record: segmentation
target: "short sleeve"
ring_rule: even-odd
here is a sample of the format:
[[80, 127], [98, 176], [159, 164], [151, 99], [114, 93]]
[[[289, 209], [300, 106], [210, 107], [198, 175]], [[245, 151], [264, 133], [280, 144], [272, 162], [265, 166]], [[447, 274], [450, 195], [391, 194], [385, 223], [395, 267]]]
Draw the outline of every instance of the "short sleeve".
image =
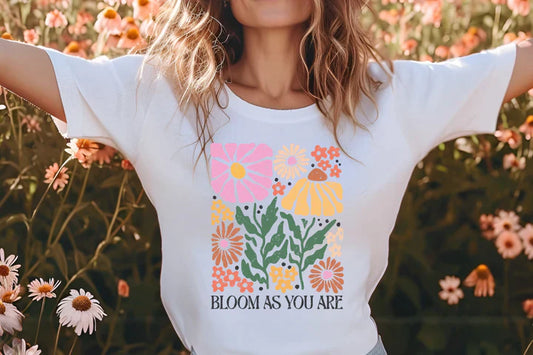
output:
[[90, 60], [66, 54], [54, 49], [42, 46], [36, 46], [46, 51], [53, 66], [66, 118], [66, 123], [56, 117], [52, 116], [53, 121], [61, 135], [65, 138], [87, 138], [111, 146], [119, 151], [133, 163], [136, 159], [145, 113], [142, 88], [137, 88], [138, 79], [137, 75], [144, 56], [139, 54], [132, 54], [110, 59], [106, 56], [100, 56]]
[[393, 88], [394, 106], [399, 125], [403, 131], [417, 161], [419, 161], [440, 143], [462, 136], [476, 134], [494, 133], [497, 128], [497, 122], [505, 94], [509, 85], [515, 62], [516, 52], [516, 43], [512, 42], [507, 44], [468, 55], [449, 59], [441, 62], [432, 62], [409, 60], [394, 60]]

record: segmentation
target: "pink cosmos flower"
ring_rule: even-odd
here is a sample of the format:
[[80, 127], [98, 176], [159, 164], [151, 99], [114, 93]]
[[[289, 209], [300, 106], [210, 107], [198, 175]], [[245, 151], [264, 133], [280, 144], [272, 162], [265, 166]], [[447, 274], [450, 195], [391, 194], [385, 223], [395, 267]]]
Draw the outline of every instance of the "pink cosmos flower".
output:
[[447, 301], [449, 305], [456, 304], [464, 297], [463, 291], [459, 287], [460, 283], [460, 279], [454, 276], [445, 276], [444, 279], [439, 280], [439, 284], [442, 289], [439, 293], [439, 297], [443, 300]]
[[229, 143], [223, 145], [219, 143], [211, 143], [211, 168], [212, 178], [211, 185], [215, 192], [221, 196], [223, 200], [230, 202], [246, 203], [265, 199], [269, 195], [271, 184], [271, 178], [273, 173], [272, 162], [272, 156], [273, 152], [271, 148], [265, 144], [257, 144], [253, 143], [243, 144]]
[[61, 192], [64, 188], [68, 182], [69, 176], [66, 172], [68, 169], [67, 167], [63, 167], [57, 177], [55, 181], [53, 180], [55, 175], [59, 169], [59, 165], [56, 161], [55, 163], [47, 168], [45, 172], [45, 178], [44, 182], [48, 184], [54, 181], [52, 186], [54, 190], [57, 190], [57, 192]]
[[25, 340], [24, 339], [14, 338], [12, 342], [12, 346], [11, 347], [4, 343], [3, 350], [5, 355], [40, 355], [42, 351], [38, 349], [38, 345], [34, 345], [28, 348]]
[[522, 243], [517, 233], [512, 231], [505, 231], [501, 233], [496, 239], [495, 244], [497, 248], [499, 253], [501, 254], [503, 258], [508, 259], [514, 258], [520, 254], [523, 248]]
[[25, 29], [23, 33], [24, 41], [27, 43], [36, 45], [38, 43], [39, 39], [39, 34], [37, 33], [35, 29], [27, 29], [26, 31]]
[[54, 278], [50, 278], [48, 282], [44, 281], [41, 277], [39, 280], [35, 279], [28, 285], [28, 289], [31, 294], [27, 295], [35, 301], [38, 301], [44, 298], [54, 298], [57, 296], [53, 291], [60, 285], [61, 281], [54, 282]]
[[500, 210], [494, 218], [493, 221], [494, 231], [495, 235], [498, 235], [504, 231], [516, 231], [521, 228], [519, 224], [519, 218], [514, 211], [508, 211]]
[[56, 9], [53, 10], [47, 13], [45, 20], [45, 24], [47, 27], [54, 28], [59, 28], [68, 25], [68, 21], [63, 13]]
[[527, 255], [528, 259], [533, 259], [533, 224], [529, 223], [527, 223], [525, 227], [521, 229], [518, 233], [522, 240], [525, 254]]
[[[519, 131], [525, 134], [525, 136], [526, 140], [530, 140], [533, 135], [533, 115], [529, 115], [526, 119], [519, 127]], [[533, 89], [529, 91], [533, 97]]]
[[21, 285], [17, 284], [19, 285], [13, 285], [9, 286], [5, 285], [0, 285], [0, 300], [1, 300], [6, 303], [12, 303], [20, 299], [21, 299], [20, 293], [21, 291]]
[[67, 143], [68, 148], [65, 149], [66, 152], [78, 159], [80, 163], [84, 168], [88, 168], [91, 163], [91, 155], [98, 151], [99, 147], [97, 143], [89, 139], [81, 138], [72, 138], [69, 143]]
[[528, 16], [526, 15], [528, 15], [530, 11], [530, 7], [529, 0], [507, 0], [507, 5], [512, 11], [514, 15]]
[[15, 284], [18, 280], [18, 270], [21, 265], [19, 264], [14, 264], [18, 257], [18, 256], [11, 254], [6, 259], [4, 249], [0, 247], [0, 283], [5, 286], [10, 287]]
[[110, 164], [112, 160], [113, 157], [117, 151], [116, 149], [110, 146], [106, 145], [103, 148], [99, 149], [89, 156], [89, 160], [92, 162], [96, 162], [96, 161], [101, 165], [105, 163]]
[[133, 17], [137, 19], [144, 20], [149, 18], [153, 15], [157, 15], [159, 8], [159, 2], [152, 0], [133, 0]]
[[6, 303], [0, 300], [0, 337], [6, 332], [13, 334], [15, 330], [20, 332], [22, 329], [22, 319], [24, 316], [14, 305], [10, 303]]
[[74, 332], [79, 336], [83, 332], [93, 333], [96, 325], [96, 319], [101, 320], [106, 315], [100, 305], [98, 300], [94, 299], [91, 293], [81, 288], [79, 291], [75, 289], [70, 289], [70, 295], [61, 300], [56, 311], [59, 317], [59, 323], [64, 326], [75, 327]]
[[522, 137], [519, 132], [515, 131], [517, 130], [513, 128], [502, 128], [504, 129], [499, 129], [494, 132], [494, 135], [498, 140], [508, 144], [511, 149], [515, 149], [520, 145], [522, 141]]
[[94, 25], [95, 32], [101, 33], [106, 32], [112, 34], [120, 34], [122, 30], [121, 29], [121, 17], [114, 9], [110, 7], [106, 7], [97, 15], [97, 19]]
[[504, 169], [508, 169], [515, 168], [521, 170], [525, 168], [526, 163], [526, 159], [523, 155], [519, 160], [514, 153], [508, 153], [510, 154], [505, 154], [503, 158], [503, 165]]
[[126, 280], [120, 279], [117, 286], [118, 294], [119, 296], [124, 297], [129, 297], [129, 286]]

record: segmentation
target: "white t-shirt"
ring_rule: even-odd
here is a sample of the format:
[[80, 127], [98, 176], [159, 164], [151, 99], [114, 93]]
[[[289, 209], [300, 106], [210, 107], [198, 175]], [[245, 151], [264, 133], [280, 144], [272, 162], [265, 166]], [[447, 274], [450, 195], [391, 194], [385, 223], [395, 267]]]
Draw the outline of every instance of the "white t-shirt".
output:
[[[53, 63], [68, 124], [53, 118], [61, 134], [66, 138], [85, 137], [116, 147], [132, 162], [147, 194], [157, 211], [162, 240], [161, 298], [173, 326], [185, 346], [200, 355], [281, 354], [299, 355], [326, 354], [365, 354], [377, 343], [378, 333], [368, 302], [387, 266], [390, 234], [394, 226], [402, 198], [416, 164], [439, 143], [465, 135], [493, 133], [515, 61], [516, 43], [509, 44], [439, 63], [395, 60], [395, 74], [391, 84], [377, 63], [369, 62], [370, 73], [386, 84], [375, 93], [380, 115], [376, 120], [372, 102], [364, 96], [358, 106], [357, 117], [369, 130], [355, 129], [348, 123], [341, 124], [340, 144], [358, 161], [352, 160], [339, 150], [316, 105], [290, 110], [269, 109], [249, 103], [225, 87], [220, 101], [229, 105], [223, 111], [215, 105], [212, 117], [216, 130], [213, 143], [208, 145], [210, 177], [202, 159], [194, 173], [192, 169], [198, 152], [193, 143], [197, 140], [193, 111], [184, 113], [176, 109], [177, 103], [167, 79], [143, 80], [135, 97], [136, 75], [143, 55], [128, 55], [110, 60], [105, 57], [90, 61], [44, 47]], [[147, 74], [156, 72], [148, 65]]]

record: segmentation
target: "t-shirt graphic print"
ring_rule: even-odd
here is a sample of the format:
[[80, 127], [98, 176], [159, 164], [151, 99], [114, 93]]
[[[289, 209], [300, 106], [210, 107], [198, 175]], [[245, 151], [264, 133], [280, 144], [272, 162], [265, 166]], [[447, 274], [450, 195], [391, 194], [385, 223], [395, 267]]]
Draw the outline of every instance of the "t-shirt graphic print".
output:
[[[211, 309], [342, 309], [342, 295], [344, 280], [341, 249], [343, 234], [340, 217], [343, 210], [342, 198], [343, 192], [342, 186], [337, 180], [342, 173], [340, 147], [324, 146], [304, 147], [290, 142], [275, 149], [264, 143], [212, 143], [210, 147], [211, 159], [210, 163], [211, 185], [213, 192], [210, 223], [214, 227], [209, 246], [212, 252]], [[305, 292], [292, 295], [296, 289]]]

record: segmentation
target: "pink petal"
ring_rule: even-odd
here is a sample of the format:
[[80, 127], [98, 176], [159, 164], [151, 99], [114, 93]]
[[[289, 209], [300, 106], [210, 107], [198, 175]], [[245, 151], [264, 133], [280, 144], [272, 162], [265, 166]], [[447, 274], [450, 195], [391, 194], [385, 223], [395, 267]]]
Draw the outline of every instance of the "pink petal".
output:
[[249, 169], [266, 176], [271, 177], [273, 173], [272, 166], [272, 161], [270, 160], [263, 160], [261, 162], [247, 166], [247, 169]]
[[233, 179], [228, 179], [228, 180], [220, 194], [222, 199], [228, 202], [232, 202], [233, 204], [236, 200], [235, 191], [235, 183]]
[[244, 179], [244, 184], [248, 187], [255, 197], [257, 201], [265, 199], [269, 194], [269, 191], [263, 188], [262, 186], [258, 185], [247, 179]]
[[227, 143], [229, 144], [225, 144], [225, 149], [227, 153], [227, 156], [231, 159], [229, 160], [234, 161], [234, 157], [235, 151], [237, 147], [237, 144], [235, 143]]
[[214, 157], [222, 159], [226, 161], [230, 161], [229, 160], [225, 153], [223, 149], [222, 144], [218, 143], [212, 143], [210, 147], [211, 152], [211, 156]]
[[257, 175], [251, 172], [247, 172], [249, 173], [247, 174], [251, 179], [260, 184], [264, 187], [268, 189], [270, 187], [271, 183], [271, 179]]
[[228, 179], [229, 173], [226, 173], [211, 181], [211, 185], [213, 189], [216, 193], [219, 193], [221, 191], [225, 181]]
[[254, 143], [250, 143], [248, 144], [239, 144], [238, 148], [237, 149], [237, 155], [236, 160], [239, 161], [249, 152], [254, 148], [255, 144]]
[[212, 177], [214, 178], [225, 172], [225, 171], [229, 169], [229, 166], [217, 160], [213, 160], [212, 158], [211, 163], [211, 167]]
[[271, 157], [272, 157], [273, 152], [271, 148], [268, 145], [264, 144], [259, 144], [253, 152], [242, 161], [244, 163], [248, 163], [258, 161], [264, 158]]
[[253, 202], [254, 198], [250, 192], [246, 188], [240, 180], [236, 182], [238, 198], [239, 203], [244, 203]]

